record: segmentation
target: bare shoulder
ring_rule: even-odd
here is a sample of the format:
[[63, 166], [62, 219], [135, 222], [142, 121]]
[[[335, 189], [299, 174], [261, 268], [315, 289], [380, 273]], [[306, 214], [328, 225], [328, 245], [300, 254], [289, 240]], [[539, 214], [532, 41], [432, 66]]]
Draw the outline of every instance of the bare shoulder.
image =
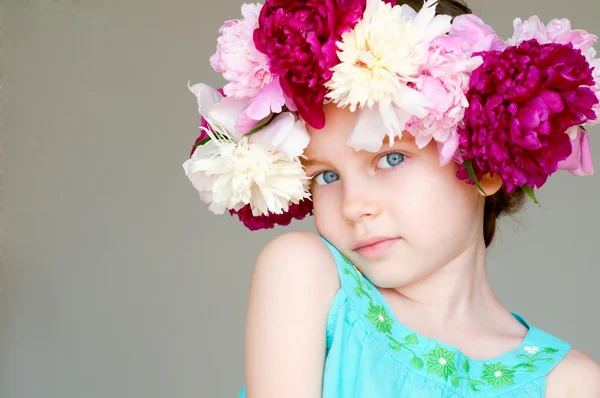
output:
[[547, 376], [547, 389], [546, 398], [563, 398], [572, 397], [577, 398], [581, 397], [586, 398], [600, 398], [600, 364], [582, 351], [575, 349], [571, 349], [565, 357]]
[[[278, 236], [269, 242], [260, 252], [255, 265], [252, 278], [254, 283], [270, 283], [273, 288], [279, 288], [287, 291], [291, 289], [296, 290], [308, 287], [326, 296], [336, 292], [339, 288], [340, 284], [335, 261], [328, 248], [318, 235], [306, 232], [289, 232]], [[290, 286], [286, 286], [289, 282]]]
[[285, 397], [296, 398], [321, 397], [321, 384], [325, 359], [326, 329], [327, 317], [331, 303], [340, 286], [335, 260], [326, 245], [317, 235], [300, 232], [291, 232], [276, 237], [261, 250], [255, 264], [251, 281], [246, 320], [246, 374], [247, 396], [265, 398], [280, 397], [282, 391], [290, 392]]

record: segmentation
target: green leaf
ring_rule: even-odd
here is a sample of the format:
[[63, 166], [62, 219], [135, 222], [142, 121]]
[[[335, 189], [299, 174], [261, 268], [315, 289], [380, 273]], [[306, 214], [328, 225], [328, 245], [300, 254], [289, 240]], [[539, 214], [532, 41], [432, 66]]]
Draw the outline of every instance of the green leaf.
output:
[[196, 147], [201, 146], [205, 144], [212, 139], [209, 137], [206, 138], [194, 144], [193, 147]]
[[465, 360], [463, 363], [462, 367], [465, 371], [467, 373], [471, 372], [470, 371], [470, 366], [468, 360]]
[[411, 361], [411, 363], [415, 368], [419, 369], [423, 368], [424, 364], [423, 360], [418, 357], [415, 356]]
[[484, 195], [488, 196], [487, 195], [479, 183], [473, 168], [472, 163], [471, 161], [464, 161], [464, 163], [463, 163], [467, 170], [468, 174], [470, 178]]
[[244, 134], [249, 136], [261, 130], [262, 129], [271, 122], [274, 117], [274, 114], [270, 114], [270, 115], [261, 120], [254, 129], [250, 130], [248, 133]]
[[469, 384], [470, 388], [474, 391], [477, 392], [481, 391], [477, 388], [477, 385], [481, 385], [485, 383], [483, 383], [475, 380], [471, 380]]
[[392, 350], [397, 351], [397, 352], [401, 350], [402, 346], [401, 344], [395, 341], [392, 341], [389, 345]]
[[405, 342], [409, 344], [416, 345], [419, 343], [418, 339], [416, 334], [412, 333], [414, 334], [409, 335], [405, 337]]
[[529, 356], [525, 354], [519, 354], [515, 356], [518, 358], [530, 359], [529, 358]]
[[356, 295], [360, 298], [361, 298], [364, 292], [360, 287], [356, 287], [354, 290]]
[[460, 377], [459, 377], [455, 375], [452, 379], [452, 383], [455, 388], [458, 388], [460, 383]]
[[345, 268], [343, 270], [344, 274], [349, 275], [351, 274], [351, 271]]
[[526, 184], [520, 187], [520, 188], [539, 206], [540, 204], [535, 195], [534, 190], [528, 185]]
[[552, 348], [545, 348], [540, 352], [549, 353], [557, 353], [559, 350]]

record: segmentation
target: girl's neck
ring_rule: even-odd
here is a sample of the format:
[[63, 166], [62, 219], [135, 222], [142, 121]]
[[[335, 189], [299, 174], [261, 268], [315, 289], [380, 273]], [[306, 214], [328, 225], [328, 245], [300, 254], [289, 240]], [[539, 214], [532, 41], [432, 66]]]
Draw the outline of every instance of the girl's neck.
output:
[[401, 309], [402, 317], [429, 319], [428, 324], [433, 328], [463, 327], [482, 328], [482, 324], [496, 324], [500, 318], [502, 323], [508, 319], [514, 320], [508, 311], [494, 294], [489, 281], [486, 266], [486, 251], [483, 238], [472, 244], [450, 262], [436, 272], [417, 282], [410, 285], [396, 288], [379, 289], [391, 306]]

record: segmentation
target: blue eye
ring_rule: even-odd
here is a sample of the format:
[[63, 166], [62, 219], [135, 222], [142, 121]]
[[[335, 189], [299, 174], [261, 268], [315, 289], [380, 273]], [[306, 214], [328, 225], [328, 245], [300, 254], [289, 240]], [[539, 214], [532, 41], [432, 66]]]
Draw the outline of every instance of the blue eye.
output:
[[399, 153], [389, 153], [389, 154], [382, 156], [378, 161], [377, 167], [382, 168], [389, 168], [394, 167], [398, 165], [405, 160], [405, 156], [403, 154]]
[[339, 180], [339, 176], [337, 173], [330, 171], [326, 171], [321, 173], [320, 173], [314, 177], [314, 181], [315, 181], [317, 185], [324, 185], [329, 184], [338, 180]]

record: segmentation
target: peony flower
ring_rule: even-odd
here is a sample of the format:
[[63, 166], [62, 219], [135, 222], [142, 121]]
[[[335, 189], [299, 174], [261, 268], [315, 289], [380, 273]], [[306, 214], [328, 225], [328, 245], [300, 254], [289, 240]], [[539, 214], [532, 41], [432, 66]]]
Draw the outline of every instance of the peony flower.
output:
[[301, 117], [315, 129], [323, 128], [325, 121], [323, 102], [326, 92], [324, 83], [330, 79], [332, 74], [330, 69], [339, 62], [336, 52], [336, 43], [344, 32], [351, 29], [362, 16], [364, 8], [364, 0], [267, 0], [259, 15], [259, 27], [254, 32], [254, 42], [257, 49], [268, 57], [271, 72], [280, 76], [282, 91], [294, 101]]
[[[596, 35], [593, 35], [583, 30], [572, 30], [569, 19], [553, 19], [545, 26], [537, 16], [531, 16], [529, 20], [523, 21], [518, 18], [514, 20], [513, 24], [515, 31], [512, 37], [506, 41], [508, 45], [518, 45], [527, 40], [535, 39], [541, 44], [551, 43], [562, 44], [570, 44], [576, 49], [581, 50], [582, 53], [593, 68], [594, 83], [590, 86], [600, 101], [600, 59], [596, 58], [596, 51], [593, 47], [598, 39]], [[600, 102], [594, 108], [597, 118], [588, 120], [584, 125], [592, 125], [597, 124], [600, 120]]]
[[466, 44], [468, 49], [467, 52], [470, 55], [477, 52], [487, 51], [502, 50], [508, 47], [489, 25], [485, 24], [479, 17], [473, 14], [467, 14], [455, 17], [452, 23], [452, 27], [448, 35], [452, 37], [460, 37]]
[[415, 88], [428, 99], [432, 105], [427, 107], [428, 115], [420, 119], [414, 116], [410, 119], [408, 130], [415, 138], [416, 145], [420, 148], [426, 147], [433, 138], [437, 144], [440, 155], [440, 165], [446, 165], [451, 161], [459, 146], [457, 127], [464, 117], [464, 111], [469, 105], [465, 93], [468, 89], [471, 72], [481, 65], [483, 59], [478, 56], [472, 58], [469, 54], [470, 47], [466, 41], [460, 37], [443, 36], [436, 39], [431, 43], [428, 57], [421, 74], [414, 84]]
[[[471, 161], [478, 178], [484, 173], [489, 172], [500, 175], [509, 193], [520, 186], [541, 187], [552, 173], [557, 171], [559, 162], [566, 159], [571, 153], [571, 143], [566, 130], [596, 117], [592, 107], [599, 101], [588, 86], [593, 83], [591, 69], [584, 56], [570, 45], [540, 44], [534, 39], [504, 50], [482, 53], [484, 64], [473, 72], [467, 97], [470, 105], [465, 112], [465, 123], [459, 129], [461, 154], [464, 161]], [[461, 165], [457, 174], [460, 179], [469, 179], [465, 165]]]
[[253, 231], [263, 229], [273, 229], [276, 225], [285, 226], [289, 225], [293, 219], [303, 220], [308, 215], [312, 215], [313, 213], [312, 200], [304, 199], [297, 204], [292, 203], [289, 207], [288, 211], [281, 214], [276, 214], [270, 213], [267, 215], [253, 216], [251, 208], [249, 204], [238, 210], [229, 210], [231, 215], [237, 215], [240, 220], [247, 228]]
[[[291, 160], [282, 152], [265, 149], [263, 145], [250, 143], [246, 135], [238, 142], [213, 139], [197, 149], [192, 157], [183, 164], [186, 174], [200, 193], [210, 192], [210, 210], [217, 214], [221, 214], [227, 209], [239, 210], [246, 205], [250, 205], [253, 216], [266, 215], [270, 213], [280, 214], [289, 210], [289, 202], [296, 203], [309, 196], [307, 178], [301, 164], [297, 159]], [[204, 201], [208, 198], [200, 196]]]
[[[203, 118], [200, 129], [202, 132], [196, 141], [197, 145], [208, 137], [207, 131], [223, 131], [237, 141], [250, 130], [238, 127], [245, 122], [244, 118], [249, 111], [253, 116], [262, 112], [269, 114], [270, 106], [266, 105], [262, 109], [260, 105], [262, 100], [237, 99], [233, 97], [223, 97], [221, 92], [203, 83], [196, 84], [191, 87], [188, 82], [188, 88], [197, 98], [199, 112]], [[303, 121], [297, 120], [291, 112], [281, 112], [284, 108], [280, 108], [277, 115], [258, 131], [252, 134], [251, 142], [260, 143], [271, 149], [282, 151], [290, 158], [300, 156], [308, 144], [309, 136]]]
[[258, 26], [258, 17], [262, 8], [261, 4], [243, 4], [241, 9], [244, 19], [227, 21], [218, 31], [222, 34], [217, 40], [217, 51], [210, 59], [210, 64], [216, 72], [223, 73], [223, 77], [230, 82], [224, 86], [224, 95], [238, 98], [249, 98], [257, 96], [261, 89], [270, 83], [274, 77], [268, 66], [268, 58], [256, 49], [253, 42], [253, 32]]
[[304, 123], [288, 112], [284, 112], [252, 135], [241, 135], [230, 132], [240, 111], [238, 100], [232, 97], [219, 98], [220, 94], [212, 88], [203, 84], [198, 84], [189, 88], [197, 97], [200, 115], [206, 120], [208, 128], [201, 128], [209, 136], [210, 140], [198, 147], [183, 165], [186, 175], [200, 194], [201, 200], [210, 204], [209, 209], [216, 214], [221, 214], [227, 209], [238, 211], [248, 204], [254, 216], [266, 215], [270, 213], [281, 214], [289, 210], [289, 206], [309, 197], [308, 181], [298, 157], [307, 145], [309, 138]]
[[513, 36], [506, 41], [509, 46], [517, 46], [523, 42], [528, 40], [535, 39], [541, 44], [553, 43], [560, 44], [572, 44], [575, 49], [579, 49], [588, 61], [594, 58], [596, 53], [593, 47], [597, 40], [597, 36], [590, 34], [583, 30], [572, 30], [569, 19], [554, 19], [545, 26], [540, 20], [538, 16], [531, 16], [528, 21], [523, 21], [519, 18], [514, 20], [513, 25], [515, 30]]
[[267, 118], [271, 115], [282, 112], [284, 105], [290, 110], [295, 111], [296, 107], [291, 98], [285, 95], [281, 87], [279, 76], [273, 74], [269, 69], [269, 60], [267, 56], [257, 50], [254, 44], [253, 32], [258, 28], [258, 17], [263, 6], [259, 4], [244, 4], [241, 9], [244, 19], [228, 21], [218, 31], [223, 34], [218, 39], [217, 52], [210, 58], [210, 62], [215, 71], [222, 73], [224, 78], [229, 81], [223, 89], [223, 95], [232, 98], [228, 101], [237, 103], [241, 111], [235, 119], [230, 119], [231, 123], [235, 123], [235, 130], [240, 134], [244, 134], [256, 128], [262, 120]]
[[342, 41], [338, 44], [340, 63], [332, 68], [333, 76], [326, 86], [330, 91], [326, 97], [341, 106], [349, 106], [352, 111], [360, 107], [357, 123], [349, 137], [348, 144], [358, 150], [377, 151], [381, 146], [383, 138], [388, 135], [391, 143], [396, 135], [400, 137], [412, 115], [422, 119], [428, 112], [426, 108], [430, 103], [425, 96], [409, 85], [419, 78], [420, 69], [427, 59], [430, 42], [437, 37], [447, 33], [451, 26], [451, 17], [446, 15], [435, 15], [436, 0], [427, 0], [418, 14], [407, 5], [393, 7], [379, 0], [367, 0], [367, 6], [363, 17], [356, 25], [353, 30], [342, 35]]
[[252, 98], [245, 106], [236, 122], [235, 126], [236, 130], [248, 132], [255, 128], [261, 121], [273, 114], [278, 114], [282, 112], [285, 105], [291, 111], [297, 110], [292, 100], [283, 93], [280, 83], [279, 77], [275, 76], [272, 82], [263, 88], [256, 97]]

